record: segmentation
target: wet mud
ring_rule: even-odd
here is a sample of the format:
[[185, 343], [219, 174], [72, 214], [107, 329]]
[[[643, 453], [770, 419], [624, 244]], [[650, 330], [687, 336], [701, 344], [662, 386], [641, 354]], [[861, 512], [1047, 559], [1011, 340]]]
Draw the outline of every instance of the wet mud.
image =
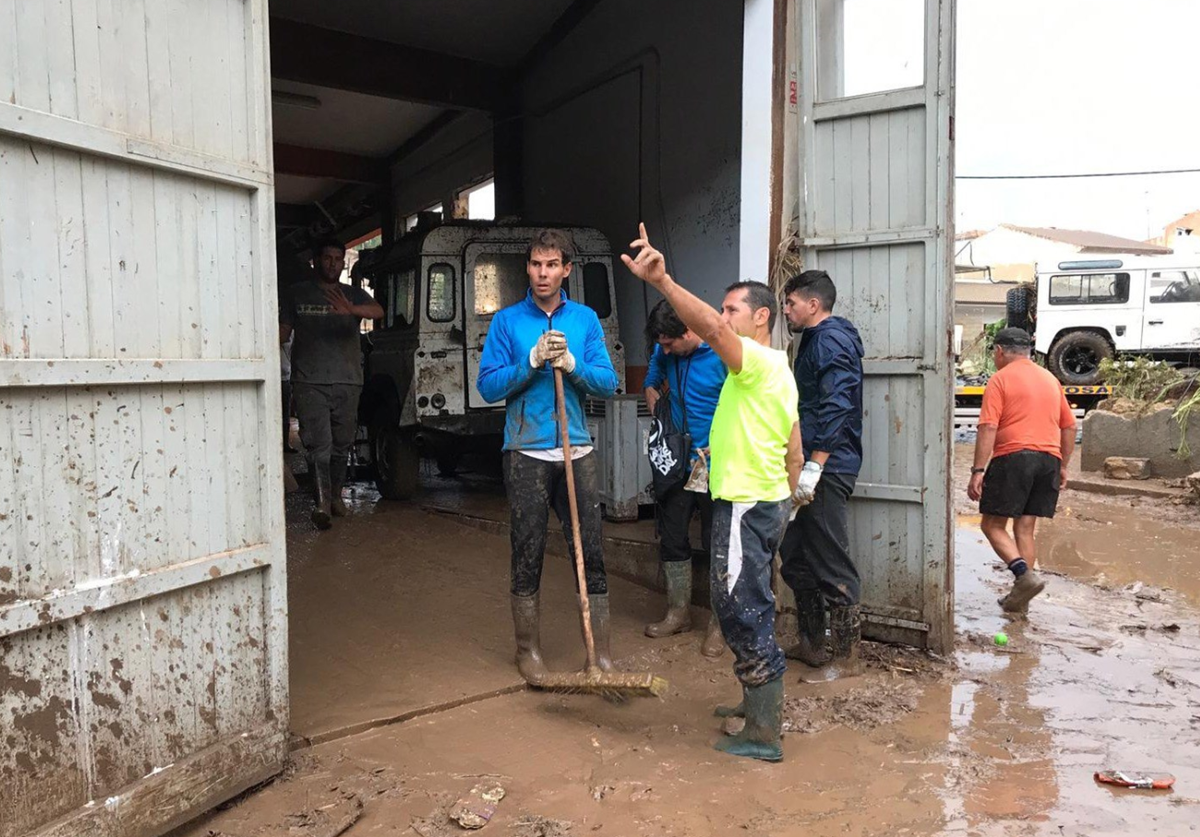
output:
[[[1053, 534], [1045, 539], [1050, 585], [1025, 618], [1004, 615], [995, 602], [1011, 582], [968, 517], [956, 531], [956, 652], [948, 660], [893, 646], [864, 644], [862, 675], [830, 683], [801, 683], [799, 663], [786, 674], [787, 720], [782, 765], [738, 760], [711, 749], [722, 729], [712, 707], [739, 698], [729, 653], [713, 661], [698, 654], [702, 630], [653, 642], [641, 636], [641, 625], [660, 616], [661, 597], [622, 582], [613, 584], [614, 650], [625, 670], [653, 670], [671, 681], [663, 699], [609, 703], [600, 698], [502, 690], [514, 681], [511, 630], [506, 601], [507, 540], [410, 507], [380, 506], [364, 495], [351, 522], [326, 535], [292, 532], [293, 693], [297, 720], [319, 730], [416, 705], [433, 707], [427, 713], [297, 750], [288, 773], [271, 784], [179, 830], [174, 837], [320, 836], [329, 813], [362, 804], [349, 835], [464, 834], [447, 819], [450, 807], [480, 781], [496, 781], [507, 791], [484, 835], [886, 835], [1188, 835], [1200, 827], [1200, 623], [1187, 586], [1200, 557], [1184, 536], [1160, 558], [1147, 530], [1107, 524], [1103, 560], [1067, 516], [1061, 530], [1092, 568], [1056, 559]], [[1097, 785], [1091, 774], [1105, 768], [1170, 772], [1178, 778], [1174, 792], [1131, 791]], [[543, 630], [553, 667], [567, 669], [581, 661], [577, 624], [566, 608]], [[570, 604], [569, 565], [547, 559], [546, 591]], [[1115, 573], [1122, 552], [1145, 554], [1135, 572]], [[1008, 634], [1008, 646], [993, 643], [998, 630]]]
[[[1118, 588], [1138, 583], [1174, 591], [1200, 608], [1200, 506], [1159, 498], [1099, 495], [1074, 489], [1069, 488], [1061, 494], [1056, 518], [1039, 522], [1037, 536], [1039, 565], [1043, 568], [1104, 587]], [[961, 526], [978, 526], [978, 506], [967, 498], [965, 488], [972, 460], [973, 446], [957, 445], [955, 452], [955, 501]]]

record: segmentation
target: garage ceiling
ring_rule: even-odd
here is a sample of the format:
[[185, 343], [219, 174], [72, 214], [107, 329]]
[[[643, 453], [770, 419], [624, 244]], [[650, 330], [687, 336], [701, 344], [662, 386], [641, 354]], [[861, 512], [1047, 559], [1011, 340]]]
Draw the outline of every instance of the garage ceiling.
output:
[[[339, 0], [271, 0], [272, 82], [277, 204], [309, 205], [379, 187], [388, 181], [388, 159], [429, 140], [464, 110], [496, 111], [507, 101], [508, 89], [524, 68], [523, 63], [585, 16], [599, 0]], [[319, 218], [324, 214], [298, 206], [280, 207], [279, 218]]]
[[272, 91], [301, 96], [321, 103], [316, 109], [275, 102], [272, 108], [275, 142], [352, 153], [372, 157], [385, 157], [442, 113], [443, 108], [288, 81], [272, 80]]
[[270, 8], [272, 15], [327, 28], [470, 59], [507, 66], [515, 65], [571, 4], [572, 0], [341, 0], [335, 4], [327, 0], [272, 0]]

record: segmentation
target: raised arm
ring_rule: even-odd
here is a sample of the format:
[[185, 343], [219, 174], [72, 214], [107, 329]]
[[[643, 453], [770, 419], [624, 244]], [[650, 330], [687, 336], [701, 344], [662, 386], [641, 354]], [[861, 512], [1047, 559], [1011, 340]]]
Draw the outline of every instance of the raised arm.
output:
[[666, 271], [664, 256], [650, 244], [644, 223], [639, 225], [640, 238], [632, 242], [630, 247], [639, 251], [634, 258], [622, 253], [622, 261], [635, 276], [655, 288], [667, 298], [682, 322], [713, 349], [732, 374], [739, 374], [742, 368], [742, 341], [731, 327], [722, 320], [720, 313], [675, 282]]

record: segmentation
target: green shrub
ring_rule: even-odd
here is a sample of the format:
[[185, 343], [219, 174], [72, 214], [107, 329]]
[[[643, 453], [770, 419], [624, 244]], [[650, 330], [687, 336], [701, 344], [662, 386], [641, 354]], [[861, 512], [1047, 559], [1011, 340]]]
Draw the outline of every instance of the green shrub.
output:
[[1100, 373], [1102, 382], [1111, 389], [1111, 398], [1124, 398], [1150, 405], [1163, 401], [1169, 390], [1183, 381], [1183, 376], [1173, 367], [1163, 362], [1140, 357], [1132, 359], [1119, 357], [1101, 360]]

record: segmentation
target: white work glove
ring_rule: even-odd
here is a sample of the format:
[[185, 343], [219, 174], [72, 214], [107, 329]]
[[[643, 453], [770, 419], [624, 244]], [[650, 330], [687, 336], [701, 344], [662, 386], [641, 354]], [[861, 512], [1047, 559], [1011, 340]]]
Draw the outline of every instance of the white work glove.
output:
[[576, 364], [576, 360], [569, 350], [564, 349], [562, 353], [550, 361], [550, 367], [560, 369], [565, 374], [569, 374], [574, 371]]
[[797, 486], [793, 494], [793, 502], [797, 508], [805, 506], [812, 502], [815, 495], [815, 491], [823, 471], [822, 465], [809, 459], [804, 465], [800, 474]]
[[539, 368], [563, 354], [567, 349], [567, 343], [565, 335], [560, 332], [551, 330], [543, 333], [531, 351], [529, 357], [530, 365], [534, 368]]

